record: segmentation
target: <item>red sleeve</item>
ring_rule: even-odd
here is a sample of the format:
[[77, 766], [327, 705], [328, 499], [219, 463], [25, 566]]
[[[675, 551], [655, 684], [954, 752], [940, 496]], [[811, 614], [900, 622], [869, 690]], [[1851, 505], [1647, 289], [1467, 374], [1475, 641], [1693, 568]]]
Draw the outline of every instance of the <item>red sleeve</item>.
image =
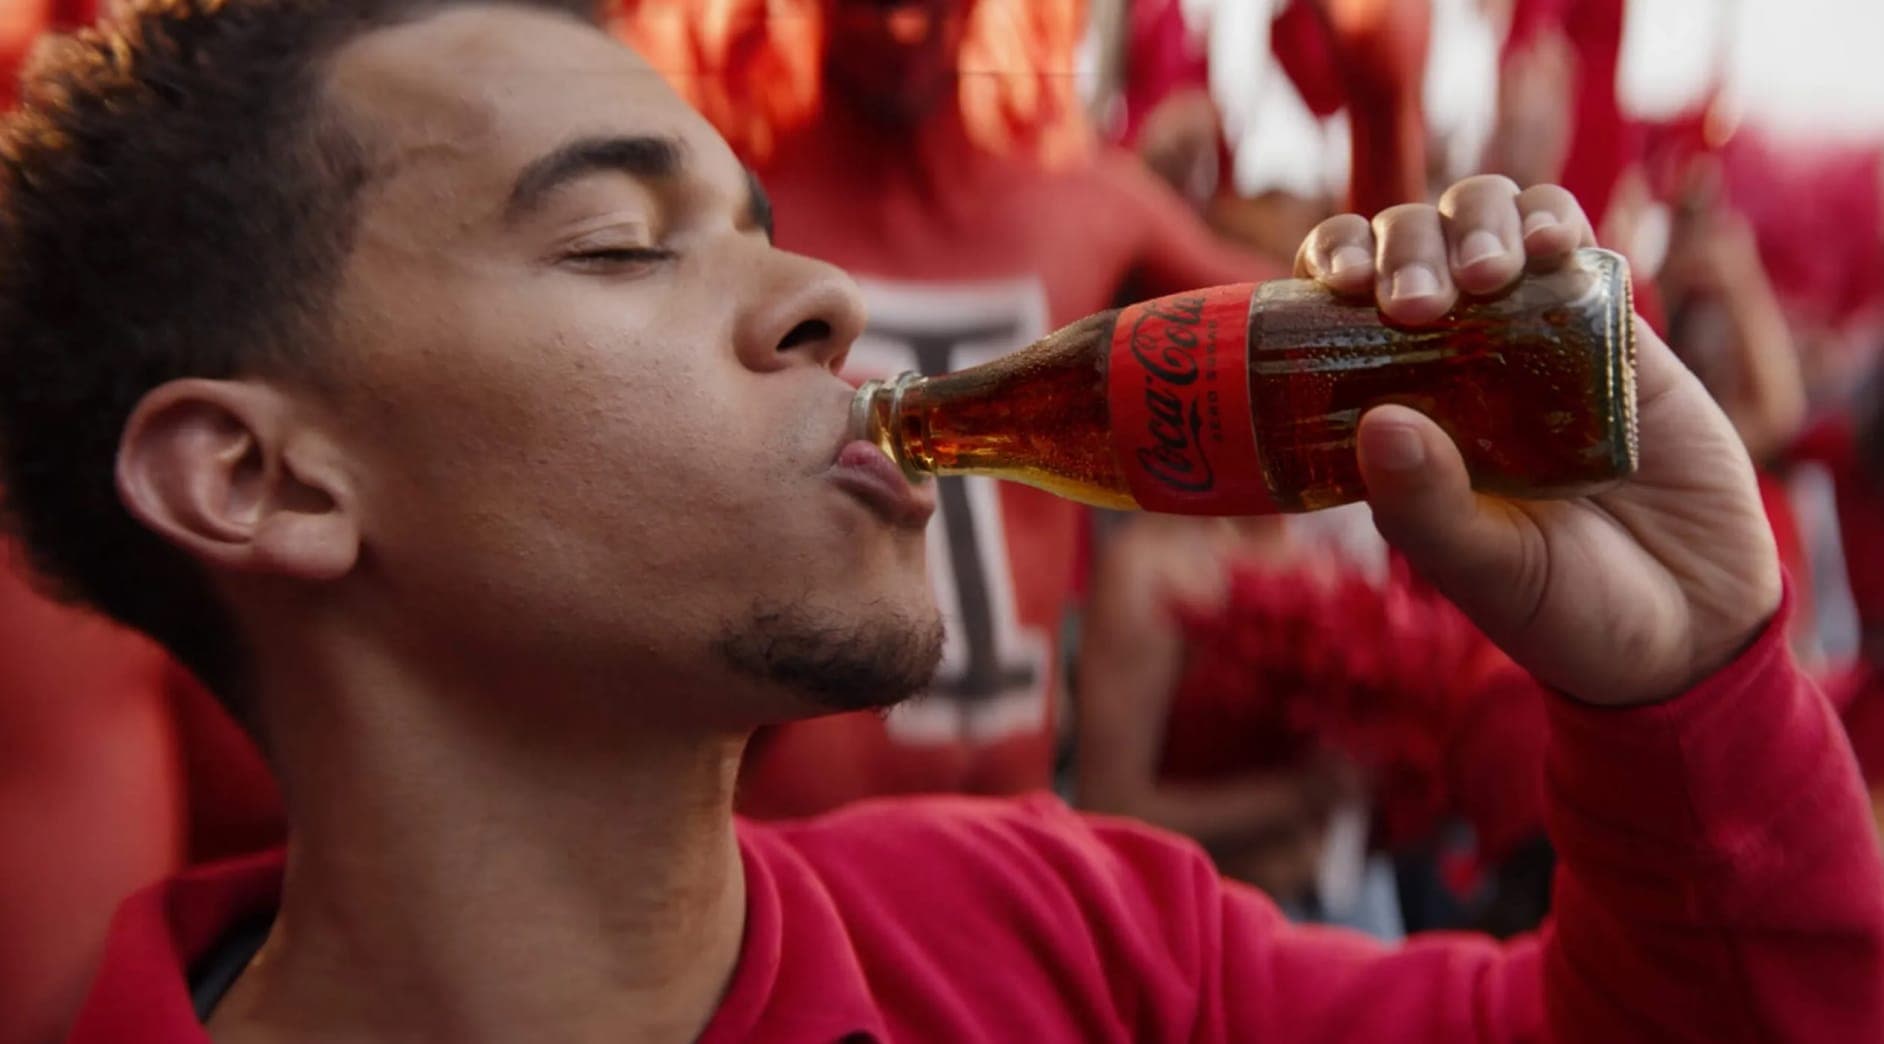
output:
[[1548, 765], [1550, 829], [1563, 858], [1556, 889], [1560, 942], [1551, 956], [1552, 1020], [1560, 1038], [1583, 1040], [1884, 1040], [1884, 869], [1856, 765], [1830, 704], [1800, 673], [1787, 652], [1783, 615], [1738, 662], [1678, 701], [1632, 711], [1605, 711], [1558, 701], [1551, 702], [1552, 744]]
[[1551, 697], [1547, 770], [1548, 819], [1560, 857], [1553, 921], [1540, 935], [1502, 946], [1480, 938], [1430, 936], [1391, 950], [1352, 934], [1286, 925], [1266, 900], [1195, 869], [1185, 893], [1203, 927], [1192, 939], [1205, 967], [1198, 1039], [1435, 1042], [1532, 1040], [1626, 1042], [1884, 1041], [1884, 869], [1855, 765], [1829, 704], [1796, 669], [1786, 648], [1782, 618], [1731, 666], [1676, 700], [1646, 708], [1600, 709]]

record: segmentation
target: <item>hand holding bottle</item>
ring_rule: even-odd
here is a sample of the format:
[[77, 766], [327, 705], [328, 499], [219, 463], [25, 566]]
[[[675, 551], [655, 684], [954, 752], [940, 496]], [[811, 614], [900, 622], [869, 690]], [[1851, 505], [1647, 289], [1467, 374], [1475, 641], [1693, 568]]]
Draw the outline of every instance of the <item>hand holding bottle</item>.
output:
[[[1674, 697], [1733, 659], [1777, 609], [1782, 594], [1779, 564], [1748, 457], [1727, 418], [1658, 336], [1638, 322], [1639, 468], [1631, 478], [1598, 494], [1571, 500], [1519, 501], [1473, 493], [1459, 451], [1434, 422], [1405, 406], [1380, 406], [1365, 415], [1358, 436], [1362, 474], [1380, 531], [1498, 644], [1545, 683], [1591, 703], [1622, 706]], [[1297, 272], [1344, 296], [1372, 295], [1389, 320], [1414, 325], [1434, 322], [1464, 294], [1489, 295], [1508, 287], [1526, 270], [1552, 269], [1595, 240], [1588, 219], [1568, 191], [1547, 184], [1520, 191], [1508, 178], [1485, 176], [1458, 182], [1435, 206], [1405, 205], [1382, 212], [1371, 223], [1355, 214], [1333, 217], [1313, 231], [1297, 257]]]

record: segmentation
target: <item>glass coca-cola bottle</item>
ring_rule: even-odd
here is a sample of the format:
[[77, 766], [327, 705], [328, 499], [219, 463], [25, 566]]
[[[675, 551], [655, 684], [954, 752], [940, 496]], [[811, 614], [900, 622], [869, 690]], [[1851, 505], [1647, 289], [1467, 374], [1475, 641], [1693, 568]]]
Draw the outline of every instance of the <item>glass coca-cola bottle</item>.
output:
[[1467, 301], [1434, 324], [1410, 329], [1388, 324], [1371, 302], [1339, 300], [1311, 281], [1289, 280], [1203, 289], [1087, 317], [1011, 355], [958, 373], [926, 378], [911, 374], [862, 386], [852, 407], [854, 434], [875, 442], [911, 475], [971, 473], [1024, 482], [1094, 506], [1191, 514], [1239, 515], [1320, 509], [1363, 497], [1355, 452], [1355, 431], [1365, 410], [1383, 403], [1403, 403], [1433, 418], [1455, 440], [1478, 490], [1526, 499], [1581, 495], [1626, 477], [1635, 468], [1634, 321], [1626, 261], [1610, 251], [1584, 248], [1556, 271], [1529, 274], [1497, 298]]

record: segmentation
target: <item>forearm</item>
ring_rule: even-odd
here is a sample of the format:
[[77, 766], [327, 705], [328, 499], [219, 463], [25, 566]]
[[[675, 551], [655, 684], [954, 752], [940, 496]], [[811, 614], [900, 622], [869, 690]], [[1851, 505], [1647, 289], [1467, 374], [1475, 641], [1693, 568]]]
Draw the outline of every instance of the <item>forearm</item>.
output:
[[1807, 407], [1803, 381], [1788, 324], [1768, 281], [1762, 276], [1747, 278], [1736, 292], [1726, 295], [1726, 304], [1739, 348], [1741, 380], [1740, 391], [1728, 410], [1755, 460], [1765, 460], [1783, 448], [1802, 425]]

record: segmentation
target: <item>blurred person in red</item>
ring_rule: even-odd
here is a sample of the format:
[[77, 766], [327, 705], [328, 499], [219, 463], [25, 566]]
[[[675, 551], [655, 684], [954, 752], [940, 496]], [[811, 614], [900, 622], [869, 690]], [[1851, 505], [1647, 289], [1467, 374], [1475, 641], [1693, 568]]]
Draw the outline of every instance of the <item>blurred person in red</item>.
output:
[[1484, 158], [1484, 170], [1506, 174], [1521, 183], [1543, 180], [1563, 183], [1595, 219], [1601, 243], [1628, 256], [1634, 266], [1637, 309], [1660, 330], [1666, 327], [1666, 316], [1654, 276], [1658, 262], [1644, 241], [1641, 218], [1653, 202], [1653, 187], [1644, 168], [1644, 129], [1624, 114], [1617, 86], [1628, 0], [1498, 0], [1492, 6], [1505, 27], [1500, 62], [1497, 115]]
[[1301, 584], [1322, 562], [1293, 538], [1286, 519], [1276, 516], [1230, 520], [1150, 515], [1123, 519], [1099, 555], [1079, 642], [1076, 791], [1081, 808], [1130, 816], [1191, 837], [1208, 850], [1224, 873], [1256, 885], [1283, 903], [1303, 899], [1314, 885], [1327, 819], [1342, 790], [1338, 767], [1315, 764], [1291, 740], [1286, 724], [1246, 700], [1229, 709], [1213, 704], [1214, 691], [1193, 682], [1194, 661], [1185, 632], [1186, 618], [1219, 614], [1231, 597], [1232, 576], [1240, 570], [1290, 571]]
[[[1659, 291], [1668, 311], [1668, 341], [1720, 403], [1761, 470], [1761, 490], [1786, 564], [1810, 607], [1810, 566], [1786, 485], [1775, 468], [1804, 426], [1807, 410], [1805, 384], [1786, 313], [1770, 279], [1752, 225], [1725, 196], [1716, 157], [1702, 155], [1690, 161], [1675, 192], [1667, 255], [1659, 271]], [[1810, 644], [1813, 623], [1810, 611], [1799, 614], [1797, 641]]]
[[[1415, 410], [1381, 406], [1358, 423], [1358, 463], [1380, 528], [1432, 582], [1549, 688], [1550, 823], [1563, 855], [1557, 925], [1509, 946], [1452, 935], [1389, 948], [1345, 932], [1289, 926], [1257, 891], [1221, 880], [1194, 846], [1129, 822], [1078, 817], [1050, 800], [887, 800], [799, 825], [751, 823], [732, 813], [741, 748], [754, 727], [855, 707], [884, 707], [920, 689], [940, 658], [940, 616], [925, 574], [926, 519], [936, 499], [848, 432], [844, 356], [865, 325], [857, 289], [835, 268], [774, 247], [763, 190], [722, 140], [639, 60], [566, 0], [149, 1], [127, 25], [55, 49], [0, 133], [1, 446], [13, 520], [37, 563], [92, 603], [161, 639], [254, 724], [285, 784], [290, 848], [185, 874], [127, 902], [74, 1036], [79, 1044], [349, 1040], [1086, 1040], [1455, 1041], [1872, 1040], [1884, 1033], [1884, 869], [1847, 748], [1780, 638], [1788, 601], [1744, 453], [1725, 418], [1652, 331], [1638, 338], [1641, 467], [1588, 500], [1519, 503], [1475, 496], [1457, 446]], [[1561, 188], [1479, 179], [1458, 185], [1451, 206], [1331, 219], [1303, 250], [1301, 274], [1407, 325], [1431, 324], [1463, 294], [1494, 294], [1592, 240], [1587, 218]], [[1433, 296], [1382, 294], [1411, 265], [1444, 280]], [[1458, 248], [1483, 234], [1501, 249], [1463, 263]]]
[[[1137, 817], [1192, 837], [1213, 853], [1223, 871], [1284, 900], [1318, 900], [1322, 914], [1339, 916], [1360, 898], [1349, 885], [1346, 901], [1319, 892], [1341, 879], [1324, 857], [1337, 803], [1373, 822], [1371, 842], [1384, 851], [1402, 853], [1433, 846], [1441, 826], [1456, 818], [1474, 828], [1476, 866], [1495, 866], [1543, 834], [1542, 760], [1547, 730], [1535, 685], [1453, 607], [1411, 577], [1404, 562], [1358, 536], [1275, 517], [1227, 520], [1146, 515], [1127, 520], [1100, 556], [1080, 648], [1079, 799], [1085, 808]], [[1369, 912], [1372, 925], [1399, 919], [1391, 908]]]
[[[1842, 564], [1855, 626], [1855, 660], [1826, 684], [1843, 707], [1845, 720], [1884, 825], [1884, 147], [1823, 148], [1792, 157], [1757, 139], [1729, 157], [1729, 184], [1748, 197], [1758, 225], [1762, 252], [1773, 259], [1789, 312], [1805, 343], [1820, 409], [1788, 456], [1798, 470], [1817, 469], [1830, 491], [1839, 540], [1837, 564]], [[1790, 208], [1782, 205], [1808, 190], [1826, 207]], [[1826, 213], [1847, 210], [1850, 218], [1839, 222]]]
[[1778, 129], [1740, 127], [1718, 116], [1685, 121], [1699, 129], [1675, 128], [1712, 145], [1723, 196], [1751, 223], [1763, 259], [1799, 346], [1815, 415], [1847, 412], [1879, 358], [1884, 338], [1884, 137], [1842, 141], [1781, 136]]
[[1127, 0], [1121, 14], [1116, 126], [1109, 128], [1111, 139], [1137, 152], [1146, 165], [1200, 210], [1207, 207], [1229, 183], [1231, 157], [1221, 123], [1222, 116], [1211, 95], [1206, 41], [1191, 25], [1181, 0]]
[[1487, 150], [1485, 169], [1510, 175], [1521, 183], [1557, 179], [1572, 191], [1601, 228], [1618, 185], [1639, 160], [1639, 131], [1624, 117], [1616, 87], [1627, 0], [1500, 0], [1495, 4], [1505, 24], [1497, 124]]
[[[1347, 205], [1365, 214], [1428, 197], [1425, 121], [1421, 93], [1433, 13], [1427, 0], [1284, 0], [1262, 15], [1273, 20], [1259, 36], [1265, 52], [1250, 57], [1258, 63], [1274, 63], [1315, 119], [1344, 113], [1350, 124]], [[1121, 92], [1123, 117], [1115, 139], [1135, 149], [1149, 166], [1201, 209], [1218, 232], [1286, 261], [1312, 226], [1331, 213], [1338, 199], [1275, 188], [1244, 199], [1236, 192], [1234, 160], [1211, 89], [1208, 48], [1189, 24], [1181, 0], [1132, 0], [1127, 4]]]
[[[990, 359], [1122, 298], [1280, 275], [1279, 266], [1217, 240], [1188, 205], [1129, 153], [1099, 147], [1084, 120], [1069, 71], [1084, 19], [1080, 0], [803, 0], [709, 6], [687, 0], [630, 2], [620, 29], [716, 124], [755, 169], [780, 207], [779, 243], [841, 266], [861, 283], [871, 323], [852, 354], [849, 373], [858, 379], [912, 369], [935, 373]], [[764, 816], [806, 815], [874, 794], [926, 791], [1013, 793], [1047, 786], [1052, 775], [1060, 684], [1060, 628], [1082, 582], [1090, 517], [1085, 510], [1038, 491], [979, 479], [944, 479], [930, 566], [952, 626], [942, 670], [929, 696], [885, 715], [859, 714], [798, 723], [760, 734], [748, 755], [742, 808]]]

